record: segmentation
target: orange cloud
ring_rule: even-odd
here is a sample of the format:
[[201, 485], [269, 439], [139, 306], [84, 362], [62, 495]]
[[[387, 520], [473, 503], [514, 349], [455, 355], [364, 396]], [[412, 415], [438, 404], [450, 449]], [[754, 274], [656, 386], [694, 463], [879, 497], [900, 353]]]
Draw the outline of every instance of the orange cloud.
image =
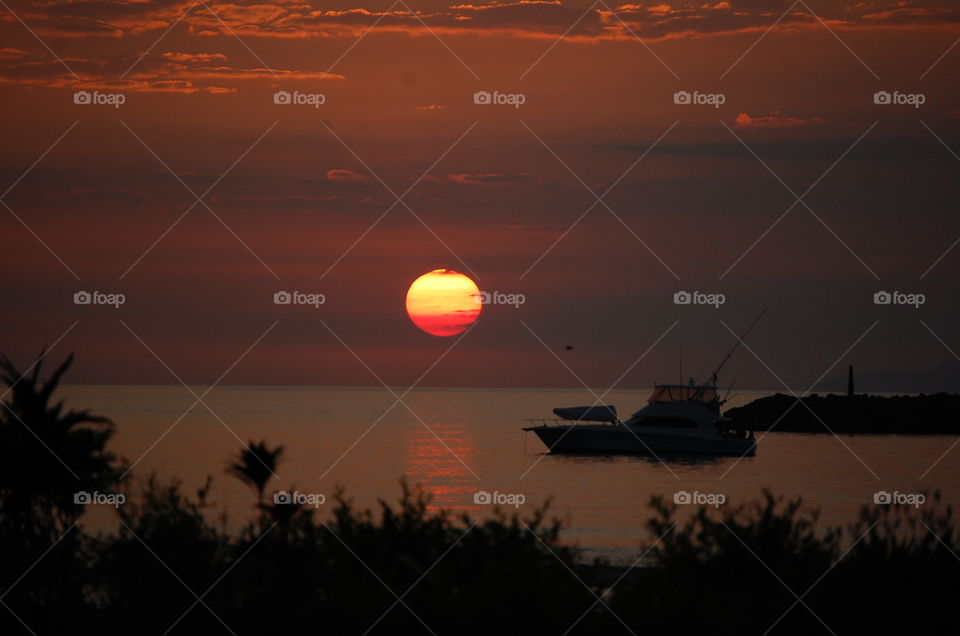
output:
[[331, 169], [326, 172], [326, 176], [329, 181], [345, 183], [355, 183], [365, 181], [369, 178], [364, 175], [357, 173], [347, 169]]
[[161, 56], [151, 55], [139, 59], [121, 55], [107, 58], [64, 58], [76, 75], [66, 72], [59, 62], [37, 52], [27, 53], [7, 62], [8, 57], [16, 55], [19, 50], [13, 49], [5, 55], [6, 49], [0, 49], [0, 83], [78, 90], [108, 90], [122, 92], [162, 92], [191, 94], [202, 92], [217, 94], [237, 92], [239, 84], [246, 82], [258, 82], [272, 86], [279, 82], [308, 82], [328, 80], [346, 80], [344, 75], [322, 72], [276, 68], [232, 66], [225, 55], [217, 53], [195, 53], [165, 52]]
[[774, 110], [769, 115], [752, 117], [746, 113], [740, 113], [736, 118], [734, 122], [734, 127], [738, 129], [777, 129], [803, 127], [812, 124], [825, 123], [825, 119], [818, 117], [807, 119], [784, 116], [780, 110]]
[[14, 59], [23, 57], [27, 55], [26, 51], [12, 47], [0, 47], [0, 59]]
[[[40, 35], [58, 37], [103, 37], [124, 38], [150, 31], [162, 32], [178, 19], [192, 36], [220, 37], [315, 38], [357, 38], [376, 23], [375, 33], [403, 33], [411, 36], [468, 34], [534, 38], [555, 38], [563, 34], [568, 41], [624, 40], [638, 35], [647, 41], [739, 33], [768, 29], [779, 13], [764, 2], [679, 2], [651, 4], [630, 3], [618, 5], [614, 11], [596, 8], [584, 16], [582, 8], [560, 0], [520, 0], [479, 4], [463, 3], [437, 9], [377, 11], [360, 7], [332, 10], [317, 9], [298, 0], [266, 0], [254, 4], [208, 1], [209, 10], [192, 9], [190, 0], [161, 0], [109, 3], [93, 0], [84, 2], [45, 2], [20, 10], [21, 17]], [[776, 30], [823, 29], [818, 17], [833, 28], [845, 29], [916, 26], [956, 30], [960, 19], [960, 8], [947, 0], [875, 0], [871, 2], [842, 2], [818, 9], [816, 17], [801, 5], [778, 21]], [[13, 27], [11, 16], [0, 19]]]
[[227, 59], [225, 55], [218, 53], [194, 53], [172, 52], [164, 52], [163, 57], [174, 62], [185, 63], [194, 63], [198, 62], [209, 63], [215, 61], [226, 61]]
[[477, 173], [473, 174], [467, 173], [461, 173], [457, 174], [451, 174], [447, 177], [455, 183], [462, 185], [477, 185], [500, 186], [519, 182], [528, 181], [531, 177], [526, 174]]

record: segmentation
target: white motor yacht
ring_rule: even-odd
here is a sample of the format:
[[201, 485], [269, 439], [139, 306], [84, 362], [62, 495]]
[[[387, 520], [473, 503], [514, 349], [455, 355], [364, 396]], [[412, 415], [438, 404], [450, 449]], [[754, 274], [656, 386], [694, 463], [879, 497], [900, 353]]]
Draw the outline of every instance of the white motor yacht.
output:
[[626, 453], [652, 456], [669, 455], [724, 455], [747, 456], [755, 454], [757, 443], [752, 432], [735, 429], [731, 422], [719, 413], [722, 403], [715, 385], [691, 385], [656, 385], [647, 405], [625, 421], [620, 421], [613, 406], [576, 407], [553, 409], [557, 419], [528, 420], [533, 425], [524, 427], [524, 431], [533, 431], [553, 453]]
[[671, 455], [714, 455], [752, 456], [756, 454], [757, 442], [752, 431], [737, 427], [730, 419], [722, 416], [721, 409], [726, 400], [719, 397], [716, 376], [767, 310], [763, 310], [733, 346], [710, 376], [710, 382], [699, 384], [691, 378], [688, 384], [656, 384], [647, 405], [622, 422], [613, 405], [600, 405], [554, 409], [555, 418], [528, 419], [529, 424], [522, 430], [534, 432], [552, 453], [626, 453], [652, 456]]

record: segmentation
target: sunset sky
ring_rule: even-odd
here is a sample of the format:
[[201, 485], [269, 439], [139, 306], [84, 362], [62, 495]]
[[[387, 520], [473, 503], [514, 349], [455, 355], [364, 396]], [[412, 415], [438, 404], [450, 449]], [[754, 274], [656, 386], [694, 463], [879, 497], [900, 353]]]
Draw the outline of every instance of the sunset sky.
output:
[[[850, 362], [863, 371], [927, 371], [959, 352], [960, 192], [960, 7], [950, 1], [743, 1], [624, 4], [582, 1], [456, 2], [433, 0], [226, 3], [209, 1], [29, 2], [0, 2], [0, 200], [4, 349], [23, 366], [46, 344], [57, 354], [77, 353], [74, 383], [197, 383], [266, 384], [477, 386], [640, 386], [677, 379], [680, 342], [687, 375], [716, 362], [761, 308], [770, 309], [721, 379], [741, 387], [805, 390], [822, 376], [841, 376]], [[422, 332], [407, 318], [405, 295], [416, 277], [442, 267], [468, 274], [483, 291], [523, 295], [523, 305], [486, 305], [476, 325], [460, 336], [438, 338]], [[122, 307], [74, 304], [78, 291], [125, 295]], [[874, 304], [879, 291], [924, 294], [923, 306]], [[722, 306], [674, 304], [679, 291], [724, 294]], [[323, 304], [273, 304], [277, 291], [323, 294]], [[523, 103], [474, 103], [478, 90]], [[678, 91], [720, 103], [675, 103]], [[275, 104], [278, 91], [311, 103]], [[907, 103], [876, 103], [878, 91]]]

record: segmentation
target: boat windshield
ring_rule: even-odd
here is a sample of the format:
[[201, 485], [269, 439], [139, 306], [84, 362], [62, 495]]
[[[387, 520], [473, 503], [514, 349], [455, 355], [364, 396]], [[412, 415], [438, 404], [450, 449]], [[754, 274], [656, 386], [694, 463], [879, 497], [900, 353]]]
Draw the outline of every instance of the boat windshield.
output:
[[657, 385], [648, 402], [653, 403], [675, 402], [682, 401], [690, 401], [710, 403], [718, 399], [716, 387], [712, 386], [680, 385]]

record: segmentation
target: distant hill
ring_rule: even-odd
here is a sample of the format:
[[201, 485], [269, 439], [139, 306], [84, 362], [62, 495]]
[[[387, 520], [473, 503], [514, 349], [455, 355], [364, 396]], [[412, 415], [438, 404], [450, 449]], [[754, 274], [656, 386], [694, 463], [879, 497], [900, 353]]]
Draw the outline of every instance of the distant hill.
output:
[[[944, 361], [931, 370], [911, 373], [887, 372], [861, 372], [854, 366], [855, 392], [862, 393], [960, 393], [960, 361], [950, 359]], [[843, 375], [823, 381], [815, 387], [814, 392], [827, 392], [846, 393], [847, 383], [846, 367], [843, 367]]]
[[746, 405], [728, 410], [725, 415], [732, 419], [737, 428], [759, 431], [774, 430], [780, 432], [859, 434], [960, 434], [960, 395], [942, 393], [913, 396], [900, 395], [889, 397], [859, 393], [851, 398], [844, 395], [813, 395], [802, 398], [803, 405], [798, 405], [796, 397], [779, 393], [758, 399]]

